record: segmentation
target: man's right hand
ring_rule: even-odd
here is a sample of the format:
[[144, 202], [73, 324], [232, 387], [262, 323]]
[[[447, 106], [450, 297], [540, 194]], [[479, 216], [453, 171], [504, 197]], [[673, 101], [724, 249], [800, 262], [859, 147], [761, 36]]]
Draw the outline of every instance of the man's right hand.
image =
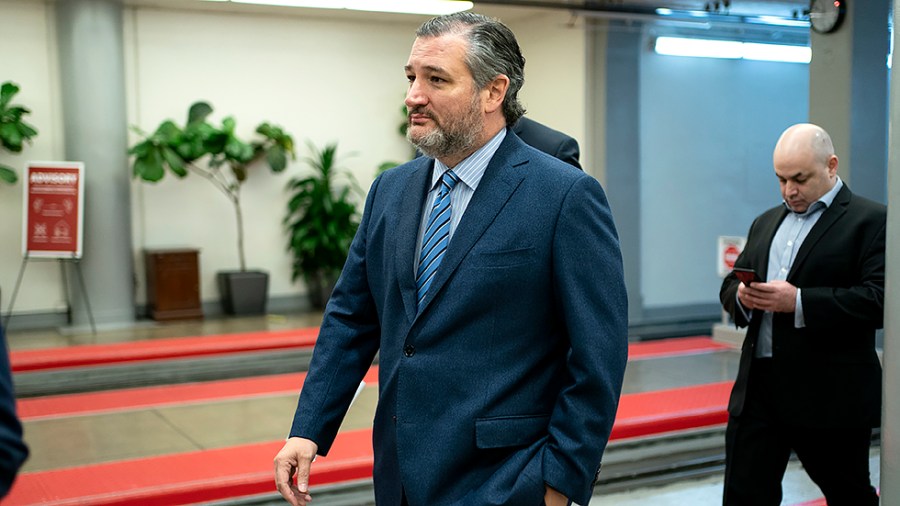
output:
[[[285, 500], [293, 506], [305, 506], [313, 499], [309, 494], [309, 482], [310, 466], [316, 455], [318, 448], [317, 444], [311, 440], [297, 437], [290, 437], [275, 457], [274, 462], [276, 488]], [[293, 479], [295, 473], [297, 477], [296, 484]]]

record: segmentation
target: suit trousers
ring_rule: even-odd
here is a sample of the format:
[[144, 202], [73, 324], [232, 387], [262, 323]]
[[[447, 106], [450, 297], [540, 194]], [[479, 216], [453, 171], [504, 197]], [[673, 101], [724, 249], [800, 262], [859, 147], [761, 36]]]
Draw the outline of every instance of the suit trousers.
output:
[[792, 425], [781, 417], [774, 400], [778, 387], [774, 378], [771, 358], [754, 358], [750, 371], [747, 395], [743, 411], [739, 417], [730, 417], [726, 431], [726, 465], [723, 504], [727, 506], [779, 506], [782, 499], [782, 481], [792, 450], [797, 456], [810, 477], [821, 489], [829, 506], [878, 506], [878, 497], [870, 482], [869, 465], [869, 452], [872, 430], [868, 428], [811, 428]]

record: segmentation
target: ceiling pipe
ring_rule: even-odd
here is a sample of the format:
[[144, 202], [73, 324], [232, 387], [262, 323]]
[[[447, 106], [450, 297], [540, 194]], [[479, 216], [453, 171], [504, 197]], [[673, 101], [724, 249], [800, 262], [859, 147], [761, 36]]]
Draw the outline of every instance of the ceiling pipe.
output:
[[702, 11], [667, 9], [668, 14], [662, 15], [659, 7], [624, 6], [610, 5], [604, 2], [590, 0], [572, 3], [564, 3], [545, 0], [475, 0], [475, 5], [488, 5], [537, 8], [568, 11], [574, 14], [589, 17], [643, 21], [687, 23], [709, 26], [714, 24], [729, 25], [753, 25], [770, 28], [776, 27], [788, 31], [801, 31], [808, 32], [809, 23], [808, 18], [797, 18], [773, 16], [757, 16], [715, 13]]

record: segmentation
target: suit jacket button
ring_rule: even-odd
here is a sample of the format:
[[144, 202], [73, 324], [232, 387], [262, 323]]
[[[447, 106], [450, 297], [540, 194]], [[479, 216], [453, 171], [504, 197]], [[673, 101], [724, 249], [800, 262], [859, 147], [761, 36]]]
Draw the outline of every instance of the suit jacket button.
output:
[[406, 357], [412, 357], [415, 353], [415, 348], [412, 344], [407, 344], [404, 348], [404, 353]]

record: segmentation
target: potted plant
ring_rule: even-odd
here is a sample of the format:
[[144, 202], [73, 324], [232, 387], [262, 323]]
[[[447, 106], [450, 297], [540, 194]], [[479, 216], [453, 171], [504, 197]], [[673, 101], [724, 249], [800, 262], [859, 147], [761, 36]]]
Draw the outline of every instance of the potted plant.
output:
[[303, 276], [309, 290], [310, 303], [313, 308], [323, 309], [346, 260], [350, 245], [359, 225], [359, 218], [351, 191], [362, 196], [362, 191], [350, 172], [337, 166], [337, 143], [329, 144], [321, 150], [308, 143], [312, 156], [303, 159], [312, 170], [311, 174], [293, 178], [288, 182], [289, 202], [284, 222], [288, 235], [287, 249], [292, 253], [292, 281]]
[[206, 121], [213, 109], [207, 102], [199, 101], [190, 107], [186, 124], [182, 127], [167, 119], [150, 136], [138, 130], [144, 139], [129, 149], [129, 154], [134, 155], [133, 175], [145, 181], [154, 182], [161, 180], [168, 170], [181, 179], [192, 172], [203, 177], [228, 198], [234, 208], [237, 231], [237, 248], [240, 270], [219, 272], [217, 277], [223, 308], [228, 314], [261, 314], [265, 312], [268, 284], [268, 273], [261, 271], [248, 271], [245, 258], [243, 218], [241, 203], [241, 188], [252, 168], [265, 165], [273, 172], [281, 172], [287, 167], [288, 157], [295, 159], [293, 137], [279, 127], [266, 122], [261, 123], [255, 130], [260, 139], [247, 143], [235, 134], [235, 119], [226, 116], [219, 128]]
[[[12, 98], [21, 90], [15, 83], [7, 81], [0, 85], [0, 146], [13, 153], [21, 153], [24, 143], [30, 143], [32, 138], [38, 133], [34, 127], [22, 120], [23, 116], [30, 114], [30, 110], [25, 107], [11, 103]], [[17, 180], [17, 174], [12, 167], [0, 163], [0, 180], [13, 185]]]

